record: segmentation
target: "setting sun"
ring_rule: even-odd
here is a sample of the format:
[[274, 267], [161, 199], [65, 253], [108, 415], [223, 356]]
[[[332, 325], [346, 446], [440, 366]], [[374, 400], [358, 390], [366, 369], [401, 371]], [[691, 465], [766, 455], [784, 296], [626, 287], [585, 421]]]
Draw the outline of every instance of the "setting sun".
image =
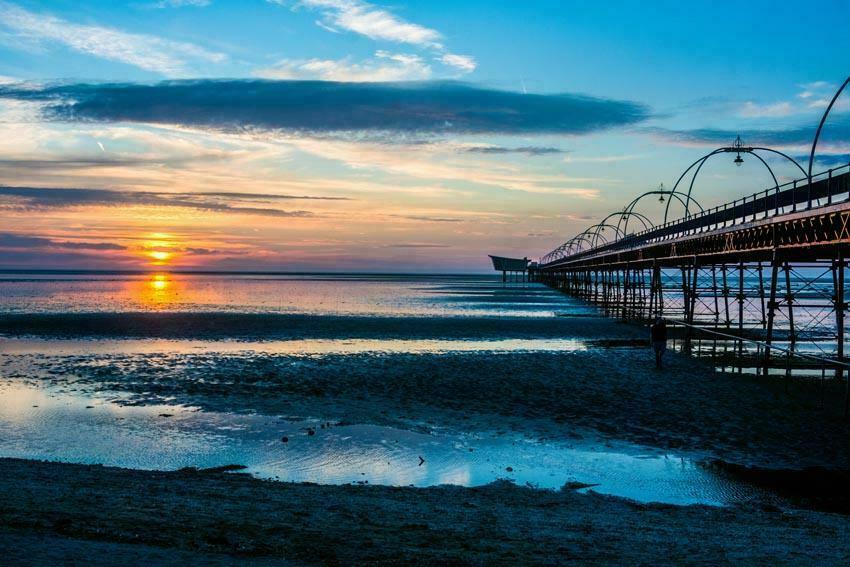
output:
[[168, 261], [173, 255], [169, 252], [155, 250], [147, 253], [152, 259], [156, 260], [156, 263], [164, 263]]

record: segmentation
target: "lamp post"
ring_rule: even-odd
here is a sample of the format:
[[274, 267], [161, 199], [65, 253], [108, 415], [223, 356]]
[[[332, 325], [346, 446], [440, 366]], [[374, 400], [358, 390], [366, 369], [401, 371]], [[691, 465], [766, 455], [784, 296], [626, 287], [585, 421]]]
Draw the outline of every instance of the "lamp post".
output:
[[737, 153], [737, 157], [732, 161], [739, 167], [742, 165], [744, 160], [741, 156], [741, 152], [744, 147], [744, 145], [740, 135], [738, 135], [732, 147]]

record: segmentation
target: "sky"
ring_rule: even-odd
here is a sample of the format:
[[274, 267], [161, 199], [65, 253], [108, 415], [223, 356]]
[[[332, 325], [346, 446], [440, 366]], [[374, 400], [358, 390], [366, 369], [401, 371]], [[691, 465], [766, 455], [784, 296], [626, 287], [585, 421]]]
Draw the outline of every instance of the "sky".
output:
[[[850, 72], [850, 5], [842, 1], [799, 4], [755, 1], [724, 6], [713, 2], [604, 2], [469, 0], [224, 0], [46, 1], [0, 0], [0, 269], [195, 270], [413, 272], [480, 272], [489, 269], [487, 254], [537, 258], [648, 190], [671, 186], [689, 164], [740, 135], [746, 145], [773, 147], [806, 165], [812, 136], [826, 105]], [[772, 186], [770, 172], [751, 156], [738, 168], [726, 153], [708, 161], [694, 182], [693, 198], [705, 208]], [[825, 127], [814, 168], [818, 171], [850, 162], [850, 94], [841, 96]], [[763, 155], [782, 183], [802, 176], [794, 164], [779, 155]], [[636, 208], [654, 222], [663, 221], [664, 207], [653, 198], [641, 200]], [[671, 207], [671, 218], [685, 214], [682, 208]]]

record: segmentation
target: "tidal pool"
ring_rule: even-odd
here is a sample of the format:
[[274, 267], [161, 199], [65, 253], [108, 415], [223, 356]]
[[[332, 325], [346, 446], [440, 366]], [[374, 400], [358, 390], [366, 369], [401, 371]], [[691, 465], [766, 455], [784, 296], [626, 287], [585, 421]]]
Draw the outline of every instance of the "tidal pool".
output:
[[423, 433], [372, 425], [333, 425], [321, 420], [291, 421], [287, 417], [208, 412], [173, 405], [125, 406], [104, 399], [11, 381], [0, 383], [0, 456], [105, 465], [140, 469], [169, 470], [191, 466], [201, 468], [233, 464], [246, 465], [246, 471], [261, 478], [331, 484], [360, 483], [422, 487], [442, 484], [481, 485], [501, 478], [542, 488], [559, 488], [572, 481], [595, 485], [590, 490], [646, 502], [725, 505], [764, 496], [756, 489], [705, 469], [692, 459], [629, 444], [614, 445], [596, 440], [535, 441], [514, 435], [488, 432], [462, 433], [443, 431]]

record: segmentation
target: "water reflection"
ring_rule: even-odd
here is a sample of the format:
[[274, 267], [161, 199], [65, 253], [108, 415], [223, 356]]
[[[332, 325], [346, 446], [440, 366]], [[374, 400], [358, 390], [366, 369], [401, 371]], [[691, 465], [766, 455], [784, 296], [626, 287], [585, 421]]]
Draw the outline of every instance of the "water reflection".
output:
[[161, 309], [166, 308], [172, 305], [176, 302], [178, 295], [175, 283], [168, 274], [162, 273], [158, 273], [136, 281], [132, 281], [127, 284], [129, 295], [144, 309]]
[[567, 480], [598, 484], [593, 490], [639, 500], [681, 504], [700, 503], [716, 505], [745, 501], [759, 494], [752, 488], [712, 474], [688, 459], [625, 444], [614, 448], [592, 440], [576, 444], [561, 442], [538, 442], [516, 436], [481, 433], [420, 433], [370, 425], [323, 427], [318, 420], [295, 422], [273, 416], [214, 413], [173, 406], [124, 407], [99, 399], [7, 382], [0, 384], [0, 456], [101, 464], [142, 469], [174, 469], [186, 466], [206, 467], [234, 464], [246, 464], [249, 472], [264, 478], [332, 484], [359, 483], [428, 486], [440, 484], [482, 485], [502, 477], [547, 488], [560, 488]]

